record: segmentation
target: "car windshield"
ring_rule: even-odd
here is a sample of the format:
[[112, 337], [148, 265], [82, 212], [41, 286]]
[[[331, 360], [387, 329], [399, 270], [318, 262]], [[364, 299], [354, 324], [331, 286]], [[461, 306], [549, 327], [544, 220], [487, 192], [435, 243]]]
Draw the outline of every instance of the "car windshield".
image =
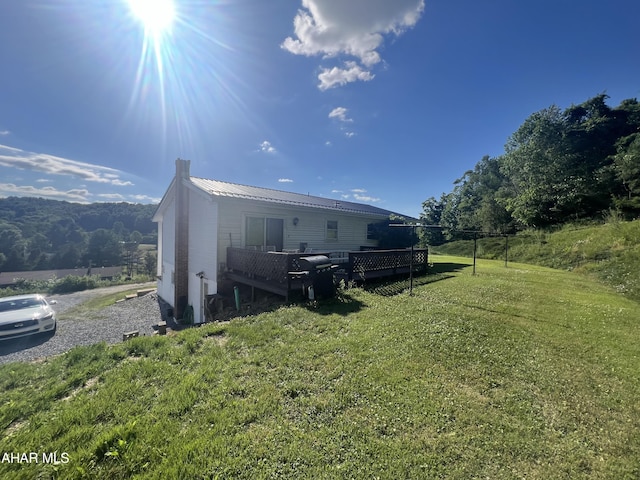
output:
[[24, 298], [24, 299], [0, 301], [0, 312], [4, 312], [14, 310], [24, 309], [25, 308], [40, 307], [44, 305], [43, 301], [37, 298]]

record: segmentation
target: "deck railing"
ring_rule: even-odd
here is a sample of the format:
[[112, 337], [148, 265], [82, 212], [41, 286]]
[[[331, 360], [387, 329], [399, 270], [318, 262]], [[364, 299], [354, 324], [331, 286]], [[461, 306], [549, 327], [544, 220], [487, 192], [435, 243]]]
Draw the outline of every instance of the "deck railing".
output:
[[365, 280], [407, 273], [408, 274], [412, 264], [414, 273], [426, 273], [428, 262], [428, 249], [413, 249], [413, 263], [412, 260], [412, 251], [409, 249], [377, 250], [355, 252], [349, 252], [348, 273], [351, 280]]
[[279, 284], [286, 285], [288, 282], [288, 271], [299, 271], [299, 265], [296, 269], [297, 259], [301, 255], [279, 252], [265, 252], [254, 250], [229, 247], [227, 250], [227, 268], [236, 273], [244, 274], [249, 278], [270, 281]]
[[[290, 272], [297, 272], [302, 270], [299, 264], [299, 258], [317, 253], [300, 253], [266, 252], [248, 249], [229, 247], [227, 251], [227, 266], [228, 270], [252, 280], [272, 283], [276, 288], [288, 289], [291, 283], [291, 277]], [[334, 260], [344, 269], [349, 279], [360, 281], [369, 279], [408, 273], [411, 265], [411, 249], [397, 249], [395, 250], [380, 250], [348, 252], [348, 262], [344, 262], [344, 254]], [[423, 273], [427, 271], [428, 257], [428, 249], [413, 249], [413, 273]]]

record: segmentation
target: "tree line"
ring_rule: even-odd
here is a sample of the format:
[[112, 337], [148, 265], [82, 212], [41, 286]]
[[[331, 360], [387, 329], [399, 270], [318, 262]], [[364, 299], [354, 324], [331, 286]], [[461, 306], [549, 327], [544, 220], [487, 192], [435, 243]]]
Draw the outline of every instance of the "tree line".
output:
[[0, 200], [0, 271], [17, 271], [70, 268], [96, 266], [118, 266], [138, 261], [136, 256], [138, 244], [157, 244], [157, 226], [151, 220], [157, 206], [125, 203], [106, 203], [80, 204], [39, 198], [9, 197]]
[[474, 230], [496, 233], [511, 233], [524, 228], [546, 228], [572, 221], [595, 218], [610, 210], [615, 210], [628, 217], [637, 217], [640, 213], [640, 104], [636, 98], [623, 100], [615, 109], [606, 104], [607, 94], [600, 94], [578, 105], [572, 105], [564, 110], [554, 105], [534, 113], [508, 138], [503, 154], [496, 157], [486, 156], [454, 182], [454, 189], [438, 198], [432, 197], [423, 202], [421, 219], [424, 223], [441, 225], [443, 230], [424, 231], [424, 241], [435, 245], [455, 237], [455, 231]]

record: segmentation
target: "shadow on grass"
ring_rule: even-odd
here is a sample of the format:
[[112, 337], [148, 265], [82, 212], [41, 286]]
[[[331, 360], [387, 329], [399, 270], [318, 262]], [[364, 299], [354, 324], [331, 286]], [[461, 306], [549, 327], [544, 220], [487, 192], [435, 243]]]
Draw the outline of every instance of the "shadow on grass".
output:
[[[300, 291], [291, 292], [289, 300], [285, 302], [284, 297], [256, 288], [252, 296], [250, 287], [240, 285], [241, 304], [239, 312], [236, 308], [234, 298], [229, 295], [221, 295], [223, 307], [222, 311], [216, 312], [212, 319], [208, 319], [207, 323], [229, 321], [239, 317], [257, 315], [263, 313], [272, 312], [284, 307], [291, 305], [299, 306], [322, 315], [336, 314], [345, 316], [358, 311], [364, 307], [364, 303], [357, 299], [347, 291], [337, 288], [334, 298], [321, 298], [311, 301], [304, 297]], [[193, 325], [185, 325], [178, 322], [168, 313], [174, 309], [158, 296], [159, 304], [163, 320], [167, 322], [168, 330], [181, 330], [195, 326]]]
[[452, 262], [441, 262], [437, 263], [430, 264], [429, 268], [428, 275], [436, 274], [440, 274], [452, 272], [458, 272], [467, 267], [471, 266], [472, 263], [465, 264]]
[[[394, 296], [410, 289], [410, 281], [407, 277], [401, 279], [381, 281], [365, 284], [364, 289], [368, 292], [383, 296]], [[453, 275], [439, 274], [430, 274], [418, 277], [414, 277], [413, 282], [413, 288], [424, 285], [454, 277]]]
[[[443, 262], [441, 263], [435, 263], [429, 266], [428, 274], [419, 276], [413, 278], [413, 286], [417, 287], [454, 277], [448, 273], [458, 272], [471, 265], [451, 262]], [[379, 295], [386, 296], [394, 296], [410, 289], [411, 283], [409, 278], [403, 276], [401, 277], [389, 278], [365, 284], [364, 289], [369, 292]]]
[[325, 315], [338, 314], [338, 315], [345, 316], [358, 311], [362, 309], [365, 305], [362, 301], [356, 299], [347, 291], [340, 289], [338, 289], [334, 298], [321, 299], [318, 301], [309, 301], [305, 304], [306, 308], [321, 315]]

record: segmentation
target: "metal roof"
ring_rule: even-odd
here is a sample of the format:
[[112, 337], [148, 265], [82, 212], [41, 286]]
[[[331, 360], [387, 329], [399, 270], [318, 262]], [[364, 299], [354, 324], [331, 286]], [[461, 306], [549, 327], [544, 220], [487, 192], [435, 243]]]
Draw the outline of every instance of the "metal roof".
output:
[[193, 177], [189, 177], [192, 184], [203, 191], [213, 196], [232, 198], [238, 198], [280, 204], [323, 209], [344, 212], [366, 214], [374, 216], [387, 217], [391, 215], [403, 215], [370, 205], [322, 197], [301, 194], [266, 188], [236, 184], [222, 181]]

